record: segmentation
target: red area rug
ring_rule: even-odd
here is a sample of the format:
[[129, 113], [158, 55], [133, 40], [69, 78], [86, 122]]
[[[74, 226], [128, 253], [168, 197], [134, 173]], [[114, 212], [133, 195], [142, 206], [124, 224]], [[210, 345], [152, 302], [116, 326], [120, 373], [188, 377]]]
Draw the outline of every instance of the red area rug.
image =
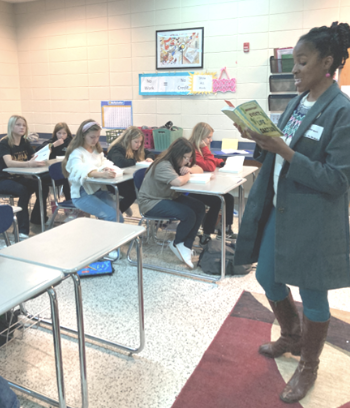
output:
[[[211, 344], [193, 373], [178, 396], [172, 408], [259, 408], [314, 407], [320, 405], [307, 401], [306, 405], [302, 402], [287, 405], [279, 399], [279, 394], [285, 386], [285, 382], [274, 359], [268, 359], [258, 354], [258, 346], [271, 338], [271, 326], [274, 320], [272, 312], [264, 306], [248, 291], [243, 293], [230, 315], [225, 321]], [[345, 341], [350, 338], [350, 325], [332, 317], [328, 341], [348, 355], [350, 351], [350, 344]], [[350, 408], [350, 402], [341, 404], [341, 408]], [[329, 408], [335, 406], [326, 404], [321, 406]]]

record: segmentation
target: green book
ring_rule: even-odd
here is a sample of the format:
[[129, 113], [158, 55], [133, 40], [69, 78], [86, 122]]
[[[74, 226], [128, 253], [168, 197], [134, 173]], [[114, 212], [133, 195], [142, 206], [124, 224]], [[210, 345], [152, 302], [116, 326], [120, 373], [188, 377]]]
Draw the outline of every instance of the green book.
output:
[[222, 112], [227, 115], [230, 119], [242, 128], [242, 130], [247, 129], [269, 136], [274, 137], [278, 137], [283, 136], [282, 132], [270, 119], [266, 114], [257, 101], [253, 100], [253, 101], [246, 102], [238, 106], [239, 107], [228, 106], [222, 109]]

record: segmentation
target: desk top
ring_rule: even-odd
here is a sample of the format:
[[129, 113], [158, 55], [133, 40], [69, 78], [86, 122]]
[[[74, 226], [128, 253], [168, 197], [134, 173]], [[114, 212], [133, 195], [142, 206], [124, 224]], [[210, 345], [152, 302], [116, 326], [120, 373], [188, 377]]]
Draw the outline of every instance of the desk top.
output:
[[61, 281], [64, 276], [62, 272], [44, 267], [41, 267], [18, 261], [4, 258], [0, 258], [0, 315], [1, 315], [17, 305], [46, 290], [51, 286]]
[[88, 182], [94, 184], [112, 185], [119, 184], [126, 181], [133, 179], [133, 178], [132, 174], [125, 174], [125, 171], [124, 174], [112, 179], [98, 178], [87, 177], [86, 182]]
[[63, 161], [63, 159], [59, 159], [55, 158], [57, 159], [51, 159], [47, 161], [47, 166], [39, 167], [28, 168], [24, 168], [18, 167], [20, 168], [12, 167], [3, 169], [3, 171], [14, 174], [31, 175], [36, 175], [45, 173], [49, 171], [49, 166], [52, 164]]
[[143, 233], [145, 228], [139, 226], [105, 221], [88, 218], [79, 218], [37, 235], [26, 240], [5, 248], [0, 251], [0, 257], [4, 257], [23, 261], [37, 265], [46, 266], [67, 273], [75, 272], [105, 255]]
[[18, 168], [12, 167], [3, 169], [3, 171], [13, 174], [30, 175], [35, 175], [42, 174], [46, 172], [48, 172], [48, 166], [43, 166], [43, 167], [23, 168]]
[[216, 173], [215, 178], [207, 183], [203, 184], [188, 183], [182, 186], [172, 186], [171, 189], [180, 192], [200, 193], [214, 195], [223, 195], [236, 188], [245, 182], [246, 182], [246, 179], [239, 176], [227, 173]]

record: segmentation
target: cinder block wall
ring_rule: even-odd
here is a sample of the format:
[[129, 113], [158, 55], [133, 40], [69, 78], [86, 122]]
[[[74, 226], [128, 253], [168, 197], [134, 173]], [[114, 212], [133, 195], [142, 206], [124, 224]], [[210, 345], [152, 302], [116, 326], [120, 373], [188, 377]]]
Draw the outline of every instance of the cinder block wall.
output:
[[[1, 96], [0, 133], [5, 133], [8, 116], [19, 111], [27, 118], [31, 130], [42, 132], [52, 132], [53, 126], [59, 121], [66, 121], [74, 133], [81, 122], [90, 117], [100, 120], [100, 100], [133, 100], [134, 124], [151, 126], [162, 125], [169, 120], [185, 129], [185, 136], [189, 135], [192, 127], [199, 121], [207, 121], [215, 129], [214, 140], [220, 140], [225, 137], [238, 137], [230, 120], [219, 111], [224, 105], [223, 99], [231, 99], [235, 105], [254, 98], [267, 110], [269, 59], [274, 47], [293, 46], [301, 35], [313, 26], [328, 25], [335, 21], [350, 21], [350, 0], [242, 0], [238, 1], [208, 0], [38, 0], [30, 2], [13, 4], [0, 2], [0, 88]], [[204, 56], [204, 71], [217, 72], [226, 65], [231, 76], [237, 79], [237, 92], [213, 95], [189, 96], [145, 97], [138, 95], [138, 74], [155, 72], [155, 31], [159, 29], [201, 27], [205, 27]], [[250, 53], [243, 53], [243, 42], [250, 42]]]

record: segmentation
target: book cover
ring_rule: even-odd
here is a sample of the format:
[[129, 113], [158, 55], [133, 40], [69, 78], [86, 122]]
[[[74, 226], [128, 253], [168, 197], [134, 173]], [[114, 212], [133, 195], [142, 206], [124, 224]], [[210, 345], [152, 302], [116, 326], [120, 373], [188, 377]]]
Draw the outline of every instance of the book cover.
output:
[[257, 101], [253, 100], [242, 104], [235, 108], [233, 107], [226, 107], [222, 109], [222, 112], [227, 115], [230, 119], [242, 128], [242, 130], [247, 129], [260, 133], [264, 135], [274, 137], [278, 137], [283, 136], [282, 131], [273, 123], [260, 106]]
[[36, 152], [35, 153], [35, 161], [45, 161], [49, 160], [50, 153], [50, 149], [48, 144], [43, 147], [43, 148]]

